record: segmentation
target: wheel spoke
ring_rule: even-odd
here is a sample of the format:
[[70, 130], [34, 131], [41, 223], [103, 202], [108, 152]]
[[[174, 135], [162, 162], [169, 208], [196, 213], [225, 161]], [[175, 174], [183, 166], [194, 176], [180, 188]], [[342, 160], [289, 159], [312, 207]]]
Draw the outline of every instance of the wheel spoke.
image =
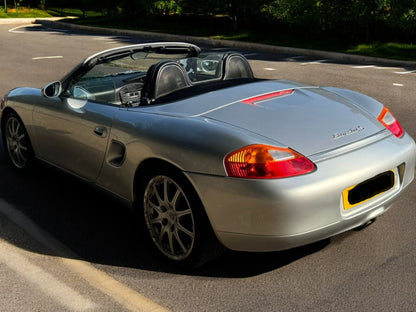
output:
[[10, 137], [13, 137], [15, 134], [15, 128], [14, 123], [15, 123], [14, 119], [11, 119], [9, 124], [8, 126], [8, 130]]
[[187, 250], [179, 236], [178, 232], [175, 229], [174, 236], [177, 242], [182, 250], [182, 251], [184, 254]]
[[13, 122], [13, 135], [16, 136], [18, 135], [20, 129], [20, 125], [15, 119]]
[[163, 243], [163, 236], [166, 235], [164, 234], [169, 235], [165, 226], [162, 226], [161, 230], [159, 234], [158, 241], [161, 246]]
[[168, 203], [169, 202], [168, 195], [168, 181], [165, 177], [164, 181], [163, 190], [163, 201], [164, 203]]
[[177, 228], [182, 232], [189, 236], [189, 237], [194, 238], [194, 233], [187, 229], [182, 225], [178, 223]]
[[192, 214], [192, 211], [189, 207], [188, 209], [181, 211], [176, 211], [176, 214], [178, 218], [183, 217], [183, 216]]
[[150, 208], [157, 212], [158, 214], [159, 215], [163, 213], [160, 207], [160, 205], [157, 205], [150, 201], [149, 202]]
[[16, 144], [12, 137], [10, 136], [9, 136], [5, 139], [7, 140], [7, 144], [8, 146], [12, 146]]
[[159, 205], [160, 207], [163, 204], [163, 200], [160, 196], [159, 192], [157, 188], [157, 186], [158, 185], [154, 184], [152, 190], [154, 195], [155, 195]]
[[149, 219], [150, 224], [154, 225], [155, 224], [162, 224], [163, 218], [163, 216], [162, 218], [159, 214], [157, 217], [150, 220]]
[[173, 243], [173, 235], [171, 231], [170, 233], [168, 229], [167, 232], [167, 233], [169, 244], [169, 248], [172, 255], [176, 255]]
[[18, 150], [17, 152], [16, 150], [16, 155], [17, 159], [20, 164], [23, 164], [26, 160], [25, 156], [22, 154], [20, 150]]
[[176, 212], [176, 208], [178, 199], [182, 193], [181, 190], [177, 189], [175, 195], [173, 197], [171, 202], [170, 202], [172, 206], [172, 208], [173, 206]]

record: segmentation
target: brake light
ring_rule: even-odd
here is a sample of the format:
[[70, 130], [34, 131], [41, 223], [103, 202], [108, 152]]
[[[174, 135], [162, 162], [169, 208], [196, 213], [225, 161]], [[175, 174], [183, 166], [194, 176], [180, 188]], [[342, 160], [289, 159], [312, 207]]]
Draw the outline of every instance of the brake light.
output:
[[264, 145], [250, 145], [228, 154], [225, 158], [224, 163], [228, 176], [238, 178], [261, 179], [268, 179], [283, 178], [305, 174], [314, 171], [315, 167], [314, 163], [304, 156], [288, 148], [283, 148]]
[[294, 91], [294, 89], [289, 89], [287, 90], [279, 91], [265, 94], [258, 96], [257, 96], [243, 100], [242, 99], [242, 103], [253, 105], [256, 105], [257, 102], [259, 102], [272, 99], [273, 98], [280, 97], [286, 95], [292, 94]]
[[398, 121], [390, 111], [390, 110], [385, 107], [384, 107], [377, 119], [380, 122], [397, 137], [399, 138], [403, 136], [404, 132], [399, 122]]

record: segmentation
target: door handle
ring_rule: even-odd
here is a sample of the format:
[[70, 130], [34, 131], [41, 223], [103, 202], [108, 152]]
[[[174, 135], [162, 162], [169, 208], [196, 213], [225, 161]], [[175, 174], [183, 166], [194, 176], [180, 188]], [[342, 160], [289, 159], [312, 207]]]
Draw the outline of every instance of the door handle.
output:
[[105, 138], [107, 135], [107, 129], [105, 128], [106, 127], [96, 126], [94, 130], [94, 133], [97, 135]]

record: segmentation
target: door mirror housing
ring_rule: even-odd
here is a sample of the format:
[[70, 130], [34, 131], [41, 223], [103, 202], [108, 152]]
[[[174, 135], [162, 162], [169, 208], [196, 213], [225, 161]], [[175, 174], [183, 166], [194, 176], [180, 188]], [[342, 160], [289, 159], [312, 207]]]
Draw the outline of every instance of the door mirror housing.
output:
[[61, 94], [62, 90], [62, 84], [60, 81], [56, 81], [48, 84], [41, 90], [42, 96], [49, 98], [52, 98], [57, 97]]

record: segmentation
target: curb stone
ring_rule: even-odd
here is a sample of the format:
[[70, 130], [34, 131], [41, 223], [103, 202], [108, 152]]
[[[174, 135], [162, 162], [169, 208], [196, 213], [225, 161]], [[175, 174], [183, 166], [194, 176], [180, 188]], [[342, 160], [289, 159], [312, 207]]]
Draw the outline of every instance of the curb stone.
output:
[[0, 18], [0, 24], [6, 25], [10, 24], [11, 25], [20, 25], [29, 24], [40, 23], [45, 20], [53, 21], [57, 21], [68, 18], [69, 17], [55, 17], [51, 18]]

